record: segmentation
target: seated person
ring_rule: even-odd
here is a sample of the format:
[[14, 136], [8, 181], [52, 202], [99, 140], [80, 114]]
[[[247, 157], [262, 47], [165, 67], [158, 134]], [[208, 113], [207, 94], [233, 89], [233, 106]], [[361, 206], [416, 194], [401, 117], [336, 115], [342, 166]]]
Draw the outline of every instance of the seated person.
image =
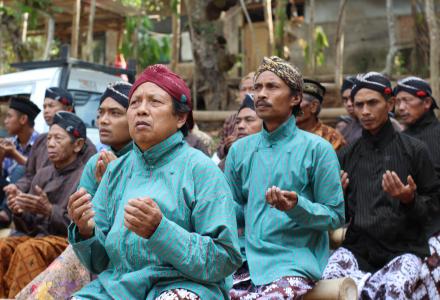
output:
[[308, 79], [304, 79], [303, 92], [303, 99], [300, 107], [302, 112], [296, 117], [296, 121], [300, 129], [313, 133], [325, 139], [332, 144], [333, 147], [336, 151], [343, 147], [346, 143], [342, 135], [333, 128], [322, 123], [319, 119], [319, 115], [326, 91], [325, 87], [316, 81]]
[[349, 222], [345, 239], [341, 247], [332, 254], [323, 275], [324, 280], [342, 277], [352, 277], [358, 286], [361, 299], [409, 299], [413, 293], [422, 262], [420, 258], [429, 254], [426, 226], [429, 213], [437, 204], [440, 185], [426, 147], [422, 142], [396, 131], [391, 124], [389, 113], [393, 108], [394, 100], [390, 81], [379, 73], [372, 72], [357, 76], [350, 96], [354, 101], [354, 111], [363, 128], [362, 137], [353, 144], [338, 152], [341, 167], [349, 179], [346, 189], [346, 218]]
[[[237, 113], [235, 120], [235, 128], [233, 136], [234, 136], [234, 142], [239, 139], [247, 136], [253, 134], [260, 132], [262, 128], [262, 121], [257, 115], [255, 111], [255, 106], [252, 94], [246, 94], [245, 98], [242, 103]], [[224, 171], [226, 157], [218, 164], [222, 171]]]
[[[33, 178], [39, 169], [50, 165], [50, 160], [47, 151], [47, 133], [43, 133], [38, 136], [33, 145], [32, 150], [26, 163], [26, 170], [24, 176], [14, 184], [9, 185], [5, 188], [6, 194], [13, 193], [18, 189], [24, 192], [29, 192]], [[43, 108], [44, 119], [49, 126], [52, 124], [54, 116], [56, 113], [61, 111], [74, 112], [73, 99], [71, 93], [64, 89], [56, 87], [51, 87], [46, 90]], [[88, 139], [86, 139], [86, 146], [80, 155], [84, 164], [87, 162], [90, 157], [96, 153], [96, 149], [93, 143]]]
[[[224, 123], [220, 132], [220, 142], [217, 149], [216, 154], [220, 161], [225, 158], [230, 147], [235, 140], [234, 132], [235, 126], [235, 119], [238, 113], [234, 113], [226, 119]], [[242, 78], [239, 85], [239, 91], [238, 96], [235, 101], [240, 104], [244, 99], [246, 94], [252, 93], [253, 89], [254, 72], [251, 72]]]
[[12, 182], [13, 183], [22, 177], [24, 173], [24, 166], [31, 151], [33, 145], [39, 134], [34, 129], [34, 120], [41, 110], [33, 102], [26, 98], [13, 97], [10, 101], [9, 106], [4, 123], [8, 133], [13, 138], [0, 140], [0, 166], [1, 170], [0, 183], [0, 227], [8, 227], [11, 221], [11, 216], [10, 212], [7, 208], [3, 188]]
[[69, 197], [76, 189], [83, 169], [83, 165], [78, 153], [84, 150], [84, 145], [86, 137], [86, 129], [84, 123], [74, 114], [66, 112], [58, 112], [55, 117], [47, 136], [47, 150], [51, 164], [39, 170], [32, 181], [30, 193], [26, 193], [19, 191], [12, 197], [8, 198], [8, 205], [13, 213], [13, 220], [15, 228], [11, 237], [0, 239], [1, 266], [0, 271], [0, 298], [12, 298], [37, 275], [45, 269], [67, 246], [67, 227], [70, 221], [67, 215], [67, 205]]
[[225, 172], [236, 202], [243, 207], [246, 227], [245, 236], [246, 257], [249, 269], [249, 280], [234, 286], [230, 293], [231, 299], [300, 299], [314, 286], [314, 282], [320, 279], [329, 254], [329, 245], [328, 230], [340, 227], [344, 222], [344, 205], [337, 158], [331, 145], [318, 136], [298, 129], [295, 120], [295, 115], [299, 112], [303, 89], [303, 79], [298, 70], [287, 62], [275, 56], [268, 58], [264, 58], [255, 75], [254, 89], [256, 113], [263, 121], [263, 128], [260, 132], [240, 139], [233, 144], [227, 156]]
[[[439, 109], [433, 97], [431, 87], [428, 82], [418, 77], [411, 76], [402, 79], [398, 81], [394, 91], [396, 98], [396, 110], [406, 128], [403, 132], [411, 136], [420, 140], [426, 144], [433, 160], [437, 175], [440, 179], [440, 123], [435, 114], [434, 110]], [[421, 279], [417, 287], [413, 297], [419, 299], [429, 296], [429, 299], [440, 299], [440, 265], [440, 214], [439, 210], [431, 210], [431, 216], [432, 224], [430, 224], [428, 229], [429, 243], [431, 255], [426, 258], [422, 266]]]
[[[132, 143], [128, 128], [128, 122], [126, 113], [128, 106], [128, 95], [132, 84], [124, 82], [117, 82], [109, 85], [101, 97], [98, 113], [97, 124], [99, 129], [100, 141], [110, 147], [110, 151], [102, 151], [94, 155], [87, 163], [82, 174], [79, 186], [79, 190], [70, 197], [70, 201], [82, 197], [85, 193], [89, 193], [93, 197], [98, 187], [100, 181], [109, 163], [118, 157], [122, 156], [132, 149]], [[33, 280], [17, 295], [16, 299], [27, 299], [34, 297], [44, 292], [46, 296], [55, 299], [69, 299], [72, 294], [77, 291], [89, 282], [91, 277], [89, 271], [80, 263], [70, 245], [66, 250], [43, 272]]]
[[162, 65], [153, 65], [144, 70], [131, 89], [127, 114], [130, 134], [134, 142], [133, 150], [109, 164], [92, 201], [90, 194], [69, 201], [69, 214], [73, 221], [69, 229], [69, 240], [82, 263], [93, 273], [99, 273], [98, 278], [73, 295], [75, 299], [176, 299], [220, 299], [227, 298], [229, 287], [226, 280], [241, 264], [237, 233], [237, 227], [230, 190], [222, 173], [207, 156], [187, 145], [184, 136], [193, 123], [190, 91], [182, 79]]

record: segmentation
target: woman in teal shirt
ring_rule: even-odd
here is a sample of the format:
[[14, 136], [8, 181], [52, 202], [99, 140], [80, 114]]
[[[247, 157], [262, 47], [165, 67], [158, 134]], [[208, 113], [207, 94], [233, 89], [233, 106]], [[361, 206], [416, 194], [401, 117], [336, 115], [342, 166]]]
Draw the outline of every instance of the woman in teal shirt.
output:
[[190, 92], [183, 80], [162, 65], [148, 67], [134, 85], [130, 93], [130, 102], [128, 110], [129, 130], [134, 142], [133, 150], [110, 164], [93, 199], [87, 194], [69, 203], [70, 215], [74, 223], [69, 229], [69, 239], [77, 256], [90, 271], [99, 273], [98, 278], [73, 296], [78, 299], [172, 299], [176, 295], [184, 295], [182, 299], [228, 299], [228, 285], [226, 279], [241, 263], [231, 191], [221, 171], [202, 153], [189, 147], [183, 139], [192, 120]]

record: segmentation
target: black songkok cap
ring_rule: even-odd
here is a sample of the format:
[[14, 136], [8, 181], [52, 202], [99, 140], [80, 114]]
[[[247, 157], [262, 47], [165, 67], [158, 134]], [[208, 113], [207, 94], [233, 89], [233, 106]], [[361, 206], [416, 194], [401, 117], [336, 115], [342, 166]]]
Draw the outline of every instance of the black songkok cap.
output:
[[432, 95], [432, 90], [428, 82], [419, 77], [411, 76], [412, 77], [407, 77], [397, 81], [397, 85], [394, 89], [394, 96], [401, 91], [405, 91], [419, 98], [423, 99], [426, 97], [432, 97], [432, 102], [431, 109], [439, 109], [436, 102]]
[[46, 98], [50, 98], [60, 102], [64, 105], [67, 106], [73, 106], [73, 98], [72, 94], [68, 91], [62, 88], [56, 87], [51, 87], [47, 89], [46, 88], [45, 97]]
[[382, 94], [383, 97], [387, 100], [393, 96], [393, 91], [391, 87], [391, 83], [389, 79], [383, 75], [377, 72], [369, 72], [369, 73], [357, 75], [354, 81], [354, 84], [351, 91], [351, 95], [352, 100], [360, 89], [364, 88], [376, 91]]
[[26, 98], [16, 97], [11, 97], [9, 107], [27, 115], [29, 119], [34, 120], [35, 120], [36, 117], [40, 112], [41, 111], [35, 103]]
[[238, 111], [238, 113], [243, 109], [245, 108], [249, 108], [255, 111], [255, 104], [253, 98], [254, 97], [250, 94], [246, 94], [244, 99]]
[[113, 99], [123, 106], [123, 107], [127, 109], [128, 107], [129, 100], [128, 96], [131, 88], [132, 86], [131, 84], [126, 82], [120, 81], [121, 82], [117, 82], [109, 84], [106, 89], [102, 95], [100, 99], [100, 104], [108, 97], [112, 98]]
[[311, 95], [317, 99], [322, 103], [326, 91], [325, 87], [318, 82], [310, 79], [304, 79], [303, 89], [303, 93]]
[[341, 88], [340, 93], [342, 94], [345, 90], [349, 89], [353, 89], [352, 88], [354, 84], [355, 78], [354, 76], [348, 76], [344, 78]]
[[86, 127], [82, 120], [76, 115], [72, 113], [63, 111], [60, 111], [55, 114], [52, 125], [57, 125], [61, 127], [66, 130], [66, 132], [70, 135], [75, 139], [79, 139], [81, 138], [86, 139]]

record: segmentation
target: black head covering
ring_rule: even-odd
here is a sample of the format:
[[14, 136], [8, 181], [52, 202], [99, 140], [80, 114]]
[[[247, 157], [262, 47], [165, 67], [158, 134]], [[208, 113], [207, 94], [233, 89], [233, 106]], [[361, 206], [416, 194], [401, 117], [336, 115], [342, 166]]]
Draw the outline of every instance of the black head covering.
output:
[[72, 94], [68, 91], [62, 88], [56, 87], [51, 87], [47, 89], [46, 88], [45, 97], [46, 98], [50, 98], [60, 102], [64, 105], [67, 106], [73, 106], [73, 98]]
[[81, 138], [86, 139], [86, 127], [82, 120], [76, 115], [70, 112], [60, 111], [55, 114], [52, 125], [57, 125], [61, 127], [66, 130], [66, 132], [76, 140]]
[[317, 81], [316, 81], [309, 79], [304, 79], [303, 89], [303, 93], [311, 95], [317, 99], [322, 103], [326, 90], [324, 86]]
[[40, 112], [41, 111], [36, 104], [31, 101], [27, 98], [15, 97], [11, 97], [9, 107], [27, 115], [29, 119], [33, 121]]
[[344, 78], [341, 88], [340, 93], [341, 94], [346, 90], [348, 89], [352, 89], [353, 85], [354, 85], [355, 77], [353, 76], [348, 76]]
[[128, 96], [131, 88], [132, 86], [131, 84], [126, 82], [120, 81], [121, 82], [117, 82], [109, 84], [106, 89], [102, 95], [100, 99], [100, 104], [108, 97], [112, 98], [113, 99], [123, 106], [123, 107], [127, 109], [128, 107], [129, 100]]
[[386, 100], [393, 96], [393, 91], [391, 87], [391, 83], [389, 79], [383, 75], [377, 72], [369, 72], [369, 73], [357, 75], [354, 81], [354, 84], [351, 91], [351, 98], [353, 99], [359, 90], [363, 88], [370, 89], [381, 93]]
[[428, 82], [419, 77], [411, 76], [412, 77], [407, 77], [397, 81], [397, 85], [394, 89], [394, 96], [401, 91], [405, 91], [419, 98], [423, 99], [427, 97], [432, 97], [432, 102], [431, 109], [439, 109], [436, 102], [432, 95], [432, 90]]
[[253, 98], [254, 97], [250, 94], [246, 94], [244, 99], [238, 111], [238, 113], [243, 109], [245, 108], [249, 108], [255, 111], [255, 104]]

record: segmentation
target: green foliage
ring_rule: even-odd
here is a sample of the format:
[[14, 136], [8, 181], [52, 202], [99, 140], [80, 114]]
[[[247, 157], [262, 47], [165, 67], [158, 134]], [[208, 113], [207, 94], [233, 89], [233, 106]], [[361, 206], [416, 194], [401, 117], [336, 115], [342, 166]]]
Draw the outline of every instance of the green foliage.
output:
[[[316, 28], [315, 26], [314, 37], [314, 48], [313, 59], [314, 59], [317, 66], [322, 66], [325, 62], [325, 49], [330, 47], [329, 46], [328, 39], [322, 27], [323, 26], [317, 26]], [[307, 43], [304, 49], [304, 53], [306, 61], [309, 65], [311, 62], [311, 58], [309, 54], [309, 46]]]
[[165, 63], [169, 62], [171, 53], [170, 44], [170, 37], [166, 36], [159, 38], [151, 32], [152, 26], [151, 22], [148, 17], [126, 17], [126, 27], [124, 33], [122, 46], [120, 50], [127, 59], [136, 59], [139, 67], [143, 68], [156, 63]]

